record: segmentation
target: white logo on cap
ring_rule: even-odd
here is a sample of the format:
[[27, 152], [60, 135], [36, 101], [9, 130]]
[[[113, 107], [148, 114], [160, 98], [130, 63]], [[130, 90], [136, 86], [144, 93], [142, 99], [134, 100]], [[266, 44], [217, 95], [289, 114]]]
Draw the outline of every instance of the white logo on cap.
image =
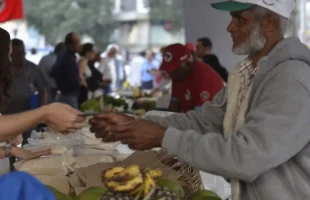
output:
[[278, 1], [279, 0], [263, 0], [263, 1], [266, 5], [271, 6], [275, 5]]
[[187, 60], [188, 55], [185, 55], [181, 57], [180, 60], [182, 63], [186, 58]]
[[169, 52], [165, 52], [164, 57], [164, 61], [166, 62], [170, 62], [172, 59], [172, 54]]

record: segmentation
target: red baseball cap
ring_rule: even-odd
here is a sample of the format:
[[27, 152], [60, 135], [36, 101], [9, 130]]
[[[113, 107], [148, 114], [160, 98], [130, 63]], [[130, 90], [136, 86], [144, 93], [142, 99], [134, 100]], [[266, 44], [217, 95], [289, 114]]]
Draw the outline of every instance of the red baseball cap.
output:
[[175, 71], [180, 65], [181, 64], [189, 60], [190, 56], [192, 51], [187, 47], [181, 44], [177, 43], [175, 44], [173, 44], [166, 47], [163, 52], [163, 60], [161, 65], [160, 68], [161, 71], [165, 71], [169, 73]]
[[196, 50], [196, 47], [192, 44], [191, 43], [187, 43], [185, 46], [191, 50], [193, 52], [197, 51]]

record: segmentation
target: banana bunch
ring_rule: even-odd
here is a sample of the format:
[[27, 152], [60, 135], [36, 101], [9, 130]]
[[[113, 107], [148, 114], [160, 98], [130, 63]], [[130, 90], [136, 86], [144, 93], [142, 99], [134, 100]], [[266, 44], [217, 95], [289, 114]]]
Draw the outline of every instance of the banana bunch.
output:
[[163, 174], [161, 170], [155, 169], [142, 168], [137, 165], [132, 165], [125, 168], [123, 167], [115, 167], [107, 170], [103, 172], [102, 176], [103, 182], [108, 189], [116, 193], [127, 193], [131, 196], [142, 198], [148, 194], [156, 185], [156, 181], [161, 178]]

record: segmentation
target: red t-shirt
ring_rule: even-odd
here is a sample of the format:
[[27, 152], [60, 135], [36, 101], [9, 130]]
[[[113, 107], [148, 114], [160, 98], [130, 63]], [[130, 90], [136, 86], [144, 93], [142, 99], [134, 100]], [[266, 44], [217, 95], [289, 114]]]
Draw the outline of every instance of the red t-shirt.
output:
[[201, 106], [207, 101], [211, 101], [216, 94], [224, 87], [224, 82], [222, 78], [208, 65], [198, 60], [194, 61], [192, 72], [189, 78], [185, 81], [173, 81], [172, 86], [172, 94], [171, 99], [180, 101], [180, 105], [181, 109], [184, 113], [188, 111], [193, 110], [197, 107]]

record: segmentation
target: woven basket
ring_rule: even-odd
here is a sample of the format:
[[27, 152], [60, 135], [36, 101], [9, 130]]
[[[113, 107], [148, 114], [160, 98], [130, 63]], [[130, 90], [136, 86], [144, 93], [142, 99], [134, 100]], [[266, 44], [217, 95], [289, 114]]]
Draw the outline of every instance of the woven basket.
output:
[[199, 171], [200, 170], [195, 169], [187, 164], [178, 161], [178, 159], [167, 152], [163, 150], [160, 150], [157, 155], [161, 160], [162, 163], [167, 165], [179, 172], [180, 172], [181, 176], [178, 180], [181, 185], [183, 189], [184, 193], [183, 199], [186, 199], [191, 193], [204, 189], [201, 177]]

